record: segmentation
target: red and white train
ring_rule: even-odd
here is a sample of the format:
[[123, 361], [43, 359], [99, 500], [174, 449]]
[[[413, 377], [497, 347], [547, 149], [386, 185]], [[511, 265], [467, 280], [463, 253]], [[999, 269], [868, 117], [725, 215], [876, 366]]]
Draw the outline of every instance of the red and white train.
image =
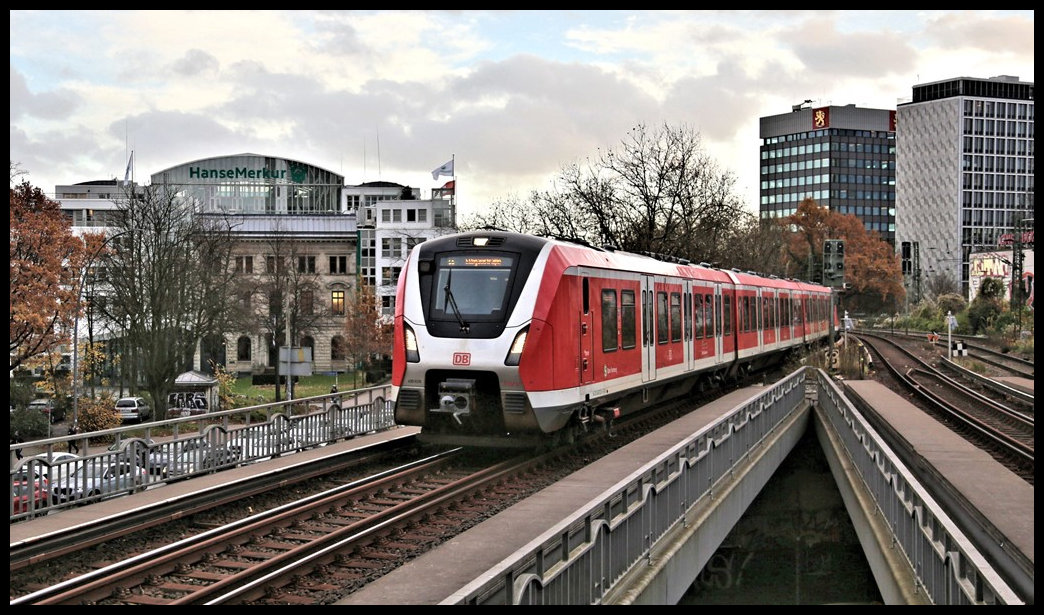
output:
[[780, 361], [788, 351], [825, 340], [837, 319], [829, 288], [809, 283], [675, 262], [567, 241], [501, 231], [476, 231], [442, 237], [421, 243], [413, 249], [397, 283], [392, 379], [396, 423], [422, 427], [421, 440], [438, 443], [484, 446], [532, 446], [553, 439], [570, 438], [591, 424], [642, 410], [659, 401], [691, 393]]

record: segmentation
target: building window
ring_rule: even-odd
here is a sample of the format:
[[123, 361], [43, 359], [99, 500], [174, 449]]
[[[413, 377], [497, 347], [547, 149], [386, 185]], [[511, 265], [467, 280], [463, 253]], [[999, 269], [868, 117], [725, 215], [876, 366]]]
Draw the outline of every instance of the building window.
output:
[[316, 269], [316, 256], [298, 256], [298, 273], [315, 273]]
[[342, 290], [334, 290], [331, 294], [331, 299], [332, 313], [335, 315], [345, 315], [345, 292]]
[[238, 274], [253, 274], [253, 256], [240, 256], [236, 258], [235, 272]]
[[406, 248], [408, 254], [415, 247], [426, 240], [424, 237], [408, 237], [406, 240]]
[[381, 242], [382, 248], [381, 256], [384, 258], [397, 258], [401, 257], [402, 249], [402, 238], [382, 238]]
[[329, 256], [330, 270], [330, 274], [347, 274], [347, 263], [348, 261], [347, 256]]
[[237, 361], [251, 361], [251, 342], [249, 338], [245, 336], [240, 336], [237, 341]]
[[382, 270], [382, 285], [396, 285], [401, 271], [401, 267], [384, 267]]
[[314, 312], [314, 293], [309, 290], [301, 291], [299, 298], [299, 308], [302, 315], [311, 316]]
[[338, 335], [333, 337], [331, 340], [331, 360], [336, 361], [342, 361], [346, 359], [346, 346], [344, 338]]

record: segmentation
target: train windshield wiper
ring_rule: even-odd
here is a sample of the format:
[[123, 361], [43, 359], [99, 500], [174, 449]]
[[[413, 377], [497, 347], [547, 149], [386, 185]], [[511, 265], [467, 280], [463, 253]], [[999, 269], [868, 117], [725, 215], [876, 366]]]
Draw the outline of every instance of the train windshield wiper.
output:
[[444, 291], [447, 304], [451, 307], [454, 315], [460, 325], [460, 331], [463, 333], [469, 333], [470, 329], [469, 323], [463, 319], [462, 315], [458, 307], [451, 289], [452, 271], [450, 269]]

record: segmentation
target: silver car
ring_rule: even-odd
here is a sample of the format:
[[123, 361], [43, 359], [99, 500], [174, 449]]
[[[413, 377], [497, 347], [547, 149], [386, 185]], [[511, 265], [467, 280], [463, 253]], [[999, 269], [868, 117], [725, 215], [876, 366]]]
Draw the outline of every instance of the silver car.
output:
[[109, 463], [100, 463], [101, 459], [92, 461], [84, 460], [75, 471], [51, 483], [51, 495], [52, 503], [56, 504], [87, 499], [101, 499], [136, 490], [147, 483], [147, 475], [144, 469], [132, 462], [119, 460]]
[[151, 415], [151, 409], [143, 397], [125, 397], [116, 401], [115, 408], [124, 422], [131, 421], [140, 422], [148, 420]]

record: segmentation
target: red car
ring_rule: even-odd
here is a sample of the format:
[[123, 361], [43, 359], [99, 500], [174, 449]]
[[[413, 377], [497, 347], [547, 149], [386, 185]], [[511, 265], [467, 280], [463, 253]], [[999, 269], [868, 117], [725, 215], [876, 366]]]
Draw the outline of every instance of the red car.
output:
[[30, 482], [28, 475], [23, 471], [21, 477], [14, 480], [12, 484], [12, 514], [20, 514], [30, 512], [30, 510], [42, 510], [47, 506], [49, 492], [47, 478], [40, 476]]

